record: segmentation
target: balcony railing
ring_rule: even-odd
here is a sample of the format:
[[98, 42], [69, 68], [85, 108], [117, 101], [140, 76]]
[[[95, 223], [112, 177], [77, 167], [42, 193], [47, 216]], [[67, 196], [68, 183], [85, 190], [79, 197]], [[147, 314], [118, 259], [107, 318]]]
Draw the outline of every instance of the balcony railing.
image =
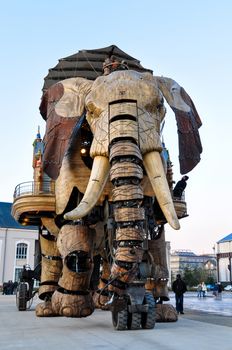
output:
[[182, 197], [173, 197], [174, 201], [175, 200], [185, 201], [185, 192], [184, 190], [181, 196]]
[[16, 186], [14, 193], [14, 199], [15, 199], [22, 196], [31, 195], [54, 195], [55, 193], [55, 185], [53, 181], [36, 182], [32, 181], [30, 182], [25, 182], [20, 184]]

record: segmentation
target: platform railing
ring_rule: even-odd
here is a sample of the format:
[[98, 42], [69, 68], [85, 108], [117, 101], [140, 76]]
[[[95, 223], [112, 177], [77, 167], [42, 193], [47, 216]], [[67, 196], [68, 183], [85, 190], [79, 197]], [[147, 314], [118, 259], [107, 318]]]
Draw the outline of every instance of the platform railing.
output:
[[178, 200], [183, 201], [185, 201], [185, 192], [184, 190], [181, 196], [182, 197], [173, 197], [173, 200], [177, 200], [178, 202]]
[[54, 195], [55, 193], [55, 185], [54, 181], [48, 181], [40, 182], [30, 181], [32, 182], [27, 182], [21, 183], [15, 187], [14, 194], [13, 196], [14, 198], [15, 199], [22, 196], [31, 195]]

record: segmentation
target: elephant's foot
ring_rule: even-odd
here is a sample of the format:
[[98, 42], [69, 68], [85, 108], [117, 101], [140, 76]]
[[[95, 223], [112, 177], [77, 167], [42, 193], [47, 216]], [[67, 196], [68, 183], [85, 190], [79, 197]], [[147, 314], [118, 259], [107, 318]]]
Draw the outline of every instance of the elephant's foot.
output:
[[50, 300], [48, 301], [44, 301], [44, 302], [37, 305], [35, 310], [37, 318], [38, 317], [48, 317], [57, 316], [57, 314], [53, 311], [52, 306], [52, 304]]
[[78, 224], [69, 224], [62, 226], [58, 236], [57, 245], [63, 259], [63, 267], [61, 276], [58, 282], [59, 287], [54, 293], [52, 297], [52, 307], [55, 313], [62, 316], [71, 317], [86, 317], [93, 313], [94, 309], [94, 305], [92, 297], [88, 291], [89, 289], [91, 276], [93, 269], [93, 236], [91, 231], [85, 226]]
[[156, 304], [156, 322], [175, 322], [178, 320], [178, 316], [176, 311], [172, 304]]
[[126, 294], [126, 289], [122, 289], [114, 286], [109, 286], [109, 291], [118, 295], [118, 296], [122, 296]]
[[107, 303], [109, 302], [110, 298], [108, 294], [109, 293], [104, 294], [100, 294], [102, 293], [97, 291], [93, 293], [93, 300], [96, 308], [103, 310], [109, 310], [109, 305]]
[[39, 297], [40, 299], [46, 301], [50, 300], [52, 295], [58, 286], [58, 282], [62, 269], [62, 260], [59, 253], [54, 235], [48, 235], [49, 239], [45, 236], [40, 235], [41, 255], [42, 255], [41, 266], [41, 274], [40, 278]]
[[52, 295], [58, 287], [58, 286], [57, 282], [51, 281], [45, 281], [40, 283], [39, 290], [38, 295], [39, 293], [39, 298], [46, 301], [51, 300]]
[[[107, 272], [107, 278], [105, 278], [101, 277], [98, 286], [98, 290], [95, 291], [93, 295], [94, 305], [95, 303], [95, 308], [96, 308], [104, 310], [109, 310], [109, 306], [108, 303], [110, 299], [110, 297], [108, 289], [108, 281], [109, 275]], [[105, 275], [104, 277], [106, 277]]]
[[111, 283], [108, 287], [108, 290], [117, 294], [120, 296], [126, 294], [126, 291], [128, 287], [129, 283], [133, 282], [138, 272], [138, 269], [137, 264], [131, 263], [132, 262], [117, 261], [117, 263], [114, 263], [111, 268], [111, 274], [110, 278], [112, 282]]
[[155, 281], [153, 293], [155, 299], [159, 299], [161, 302], [166, 301], [170, 301], [169, 296], [167, 284], [168, 280], [166, 279], [160, 279], [157, 281]]
[[61, 316], [72, 317], [78, 317], [76, 318], [86, 317], [92, 314], [94, 310], [94, 305], [92, 297], [90, 293], [86, 294], [87, 295], [82, 294], [78, 295], [79, 294], [66, 294], [62, 293], [57, 290], [53, 295], [52, 298], [52, 308], [55, 313]]

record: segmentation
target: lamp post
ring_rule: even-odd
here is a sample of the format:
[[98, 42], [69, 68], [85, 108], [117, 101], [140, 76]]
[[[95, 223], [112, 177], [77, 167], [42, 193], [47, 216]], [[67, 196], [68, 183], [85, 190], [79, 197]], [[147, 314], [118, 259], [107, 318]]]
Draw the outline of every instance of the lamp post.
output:
[[216, 257], [215, 252], [215, 245], [212, 247], [213, 251], [213, 256]]
[[212, 247], [213, 251], [213, 256], [215, 259], [216, 267], [215, 265], [216, 274], [217, 282], [219, 282], [219, 260], [215, 252], [216, 248], [215, 245]]
[[232, 284], [232, 276], [231, 265], [231, 261], [232, 253], [229, 253], [229, 262], [228, 267], [230, 279], [230, 284]]

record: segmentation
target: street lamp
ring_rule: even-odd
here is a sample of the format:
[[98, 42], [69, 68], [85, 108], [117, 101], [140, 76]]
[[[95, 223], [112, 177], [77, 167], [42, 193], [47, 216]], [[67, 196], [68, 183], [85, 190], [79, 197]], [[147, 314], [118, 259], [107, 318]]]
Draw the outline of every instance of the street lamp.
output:
[[213, 254], [215, 258], [215, 244], [212, 248], [214, 253]]

